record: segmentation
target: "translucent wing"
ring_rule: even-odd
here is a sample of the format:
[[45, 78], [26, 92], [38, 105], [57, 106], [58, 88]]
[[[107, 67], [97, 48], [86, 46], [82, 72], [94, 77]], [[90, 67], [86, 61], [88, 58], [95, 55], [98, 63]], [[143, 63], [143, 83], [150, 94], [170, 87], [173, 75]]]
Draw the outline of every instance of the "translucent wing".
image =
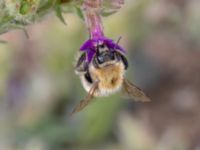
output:
[[80, 101], [80, 103], [76, 106], [75, 107], [72, 112], [71, 115], [73, 115], [73, 114], [78, 112], [85, 108], [89, 103], [93, 100], [94, 94], [98, 87], [98, 82], [95, 82], [91, 89], [90, 90], [87, 95], [84, 99]]
[[129, 95], [130, 96], [136, 101], [139, 101], [146, 102], [150, 101], [150, 98], [139, 88], [134, 85], [129, 81], [126, 79], [123, 80], [123, 85], [124, 89]]

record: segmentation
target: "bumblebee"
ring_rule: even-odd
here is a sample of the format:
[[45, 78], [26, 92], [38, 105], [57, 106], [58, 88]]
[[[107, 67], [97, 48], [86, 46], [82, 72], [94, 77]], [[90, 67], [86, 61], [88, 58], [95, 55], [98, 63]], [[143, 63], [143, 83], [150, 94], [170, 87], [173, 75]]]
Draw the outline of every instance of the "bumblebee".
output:
[[109, 95], [118, 91], [123, 87], [126, 93], [131, 96], [134, 100], [139, 101], [144, 101], [142, 102], [150, 101], [150, 98], [140, 89], [134, 85], [124, 77], [125, 71], [127, 70], [128, 66], [128, 62], [124, 54], [119, 50], [114, 48], [114, 49], [109, 48], [105, 43], [98, 43], [95, 47], [95, 53], [91, 61], [91, 62], [86, 61], [87, 59], [87, 53], [85, 52], [80, 56], [77, 62], [75, 71], [79, 76], [81, 81], [84, 88], [87, 92], [88, 93], [86, 97], [82, 100], [80, 102], [74, 109], [72, 112], [72, 114], [80, 111], [92, 101], [93, 97], [105, 96]]

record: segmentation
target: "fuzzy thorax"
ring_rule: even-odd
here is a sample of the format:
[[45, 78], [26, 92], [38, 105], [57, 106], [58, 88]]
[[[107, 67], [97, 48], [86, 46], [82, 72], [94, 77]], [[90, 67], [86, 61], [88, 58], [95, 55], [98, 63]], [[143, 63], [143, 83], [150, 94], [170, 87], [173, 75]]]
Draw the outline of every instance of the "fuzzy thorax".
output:
[[93, 65], [90, 69], [91, 75], [93, 80], [95, 81], [99, 81], [98, 88], [98, 89], [95, 94], [95, 96], [105, 96], [110, 94], [119, 90], [121, 86], [123, 81], [124, 67], [122, 63], [120, 62], [118, 63], [101, 68], [98, 69], [93, 67]]

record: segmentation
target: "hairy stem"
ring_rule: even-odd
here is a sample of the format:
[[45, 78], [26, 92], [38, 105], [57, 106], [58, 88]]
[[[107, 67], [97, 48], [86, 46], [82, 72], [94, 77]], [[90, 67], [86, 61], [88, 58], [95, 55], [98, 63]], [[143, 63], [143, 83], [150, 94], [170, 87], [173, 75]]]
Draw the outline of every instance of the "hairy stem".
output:
[[103, 27], [100, 14], [102, 4], [102, 0], [85, 0], [83, 4], [83, 8], [85, 15], [86, 23], [90, 34], [90, 38], [92, 38], [103, 37], [104, 35], [103, 31]]

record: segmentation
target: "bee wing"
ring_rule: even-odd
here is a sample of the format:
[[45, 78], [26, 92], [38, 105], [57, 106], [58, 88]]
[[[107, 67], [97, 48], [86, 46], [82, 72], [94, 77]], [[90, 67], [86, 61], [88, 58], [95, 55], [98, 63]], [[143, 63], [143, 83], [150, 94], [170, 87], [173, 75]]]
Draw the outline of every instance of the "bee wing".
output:
[[87, 95], [84, 99], [80, 101], [78, 105], [76, 106], [75, 107], [72, 112], [71, 115], [73, 115], [73, 114], [78, 112], [85, 108], [89, 103], [93, 100], [94, 94], [98, 87], [98, 82], [95, 82], [93, 86], [91, 88]]
[[123, 80], [123, 85], [124, 89], [128, 94], [130, 96], [136, 101], [149, 102], [150, 100], [150, 98], [139, 88], [134, 85], [129, 81], [126, 79]]

